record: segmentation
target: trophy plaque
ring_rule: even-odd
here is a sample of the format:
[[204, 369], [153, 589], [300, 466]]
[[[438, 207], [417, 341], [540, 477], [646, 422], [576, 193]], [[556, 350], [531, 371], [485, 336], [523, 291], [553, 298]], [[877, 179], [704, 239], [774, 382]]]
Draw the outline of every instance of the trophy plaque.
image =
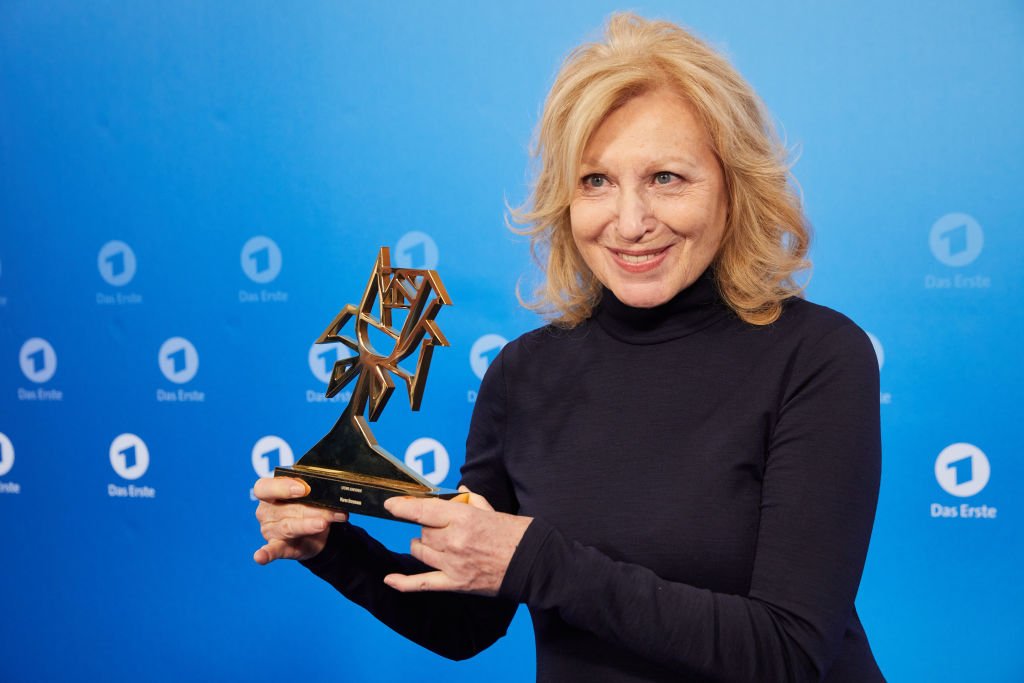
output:
[[[306, 496], [294, 501], [343, 511], [394, 519], [382, 506], [385, 500], [396, 495], [450, 499], [460, 495], [456, 490], [437, 488], [378, 444], [368, 424], [379, 417], [395, 389], [394, 375], [406, 384], [412, 409], [419, 410], [434, 346], [450, 346], [434, 320], [442, 306], [452, 304], [438, 275], [434, 270], [391, 268], [389, 249], [382, 246], [358, 308], [350, 304], [346, 305], [317, 340], [318, 344], [341, 343], [355, 355], [335, 362], [326, 393], [331, 398], [358, 377], [347, 406], [333, 428], [293, 466], [275, 468], [275, 475], [302, 479], [311, 489]], [[377, 336], [395, 345], [387, 356], [379, 352], [371, 345], [371, 329], [381, 333]], [[398, 364], [419, 350], [414, 370], [408, 372]], [[340, 333], [350, 320], [354, 321], [354, 340]], [[404, 313], [398, 330], [392, 323]]]

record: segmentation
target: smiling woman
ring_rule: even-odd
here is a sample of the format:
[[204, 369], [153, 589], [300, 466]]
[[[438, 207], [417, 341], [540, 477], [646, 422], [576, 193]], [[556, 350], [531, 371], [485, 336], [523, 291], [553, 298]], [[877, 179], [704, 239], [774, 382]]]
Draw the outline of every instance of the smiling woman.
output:
[[661, 130], [647, 131], [662, 137], [648, 139], [647, 161], [668, 160], [664, 145], [670, 144], [684, 154], [675, 162], [713, 176], [716, 164], [727, 207], [720, 248], [714, 247], [715, 279], [723, 299], [746, 322], [768, 324], [780, 315], [782, 301], [802, 291], [792, 276], [808, 266], [809, 227], [790, 181], [785, 150], [779, 142], [761, 100], [729, 63], [696, 37], [667, 22], [647, 22], [627, 13], [610, 19], [606, 41], [581, 45], [570, 55], [548, 95], [535, 149], [542, 165], [528, 204], [512, 215], [532, 238], [535, 256], [544, 262], [546, 277], [531, 307], [546, 314], [556, 325], [571, 327], [588, 318], [600, 297], [603, 281], [583, 252], [572, 247], [576, 235], [569, 209], [576, 209], [581, 177], [591, 173], [587, 164], [626, 124], [635, 128], [628, 134], [641, 135], [640, 125], [655, 126], [653, 119], [634, 113], [644, 103], [661, 102]]
[[606, 41], [582, 46], [569, 57], [547, 100], [539, 132], [540, 171], [528, 207], [517, 213], [547, 261], [538, 303], [552, 323], [508, 343], [486, 371], [474, 409], [461, 481], [470, 503], [394, 498], [385, 503], [391, 515], [423, 526], [408, 555], [394, 554], [343, 518], [288, 502], [304, 493], [303, 485], [280, 478], [257, 482], [258, 515], [267, 544], [254, 556], [258, 562], [295, 558], [398, 632], [452, 659], [472, 656], [502, 636], [519, 604], [528, 605], [536, 631], [538, 681], [883, 681], [854, 605], [872, 527], [880, 470], [878, 379], [874, 350], [865, 334], [845, 316], [799, 298], [792, 274], [806, 265], [807, 229], [779, 147], [755, 94], [726, 61], [680, 27], [624, 14], [610, 19]]
[[691, 284], [707, 269], [720, 247], [727, 219], [727, 198], [721, 168], [706, 133], [685, 101], [664, 88], [633, 97], [603, 120], [585, 148], [579, 185], [570, 206], [570, 223], [574, 243], [590, 272], [622, 302], [633, 307], [649, 308], [664, 303]]

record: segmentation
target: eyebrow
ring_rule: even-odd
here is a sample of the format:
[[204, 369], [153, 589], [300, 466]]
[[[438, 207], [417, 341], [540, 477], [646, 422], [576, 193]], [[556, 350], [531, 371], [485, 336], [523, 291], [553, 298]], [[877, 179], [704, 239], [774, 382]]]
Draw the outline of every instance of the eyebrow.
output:
[[[650, 168], [657, 167], [662, 165], [675, 163], [687, 166], [696, 166], [697, 164], [695, 157], [679, 156], [670, 156], [668, 157], [660, 157], [651, 161], [646, 165]], [[595, 167], [599, 168], [605, 165], [594, 159], [583, 158], [580, 163], [580, 168], [589, 167]]]

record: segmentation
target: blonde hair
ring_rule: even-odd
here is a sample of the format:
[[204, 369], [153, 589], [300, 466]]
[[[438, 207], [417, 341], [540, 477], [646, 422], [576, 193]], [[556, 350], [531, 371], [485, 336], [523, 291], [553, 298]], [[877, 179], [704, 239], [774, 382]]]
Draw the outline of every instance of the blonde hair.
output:
[[531, 194], [524, 206], [511, 211], [512, 220], [527, 227], [516, 231], [531, 236], [531, 250], [545, 273], [545, 280], [535, 291], [536, 300], [523, 304], [546, 315], [556, 326], [573, 327], [590, 316], [601, 295], [601, 284], [585, 264], [572, 238], [569, 209], [576, 188], [584, 148], [602, 121], [630, 98], [660, 88], [668, 88], [690, 103], [708, 132], [723, 171], [727, 195], [728, 215], [723, 240], [713, 263], [717, 286], [725, 302], [746, 322], [759, 325], [769, 324], [779, 317], [784, 299], [803, 293], [793, 274], [810, 266], [806, 258], [811, 232], [790, 179], [787, 155], [757, 94], [729, 63], [698, 38], [673, 23], [647, 20], [631, 13], [617, 13], [608, 20], [604, 41], [581, 45], [567, 57], [546, 100], [533, 152], [540, 165]]

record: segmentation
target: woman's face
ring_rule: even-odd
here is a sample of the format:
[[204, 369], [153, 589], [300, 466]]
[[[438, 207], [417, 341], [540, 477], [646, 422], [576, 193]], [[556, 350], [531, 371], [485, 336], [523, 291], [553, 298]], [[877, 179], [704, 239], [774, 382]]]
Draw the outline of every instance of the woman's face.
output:
[[711, 263], [723, 238], [727, 215], [727, 202], [722, 169], [712, 149], [710, 138], [686, 101], [666, 90], [656, 90], [630, 99], [602, 122], [584, 149], [578, 185], [570, 207], [571, 230], [577, 248], [596, 278], [627, 305], [645, 308], [663, 304], [694, 282]]

